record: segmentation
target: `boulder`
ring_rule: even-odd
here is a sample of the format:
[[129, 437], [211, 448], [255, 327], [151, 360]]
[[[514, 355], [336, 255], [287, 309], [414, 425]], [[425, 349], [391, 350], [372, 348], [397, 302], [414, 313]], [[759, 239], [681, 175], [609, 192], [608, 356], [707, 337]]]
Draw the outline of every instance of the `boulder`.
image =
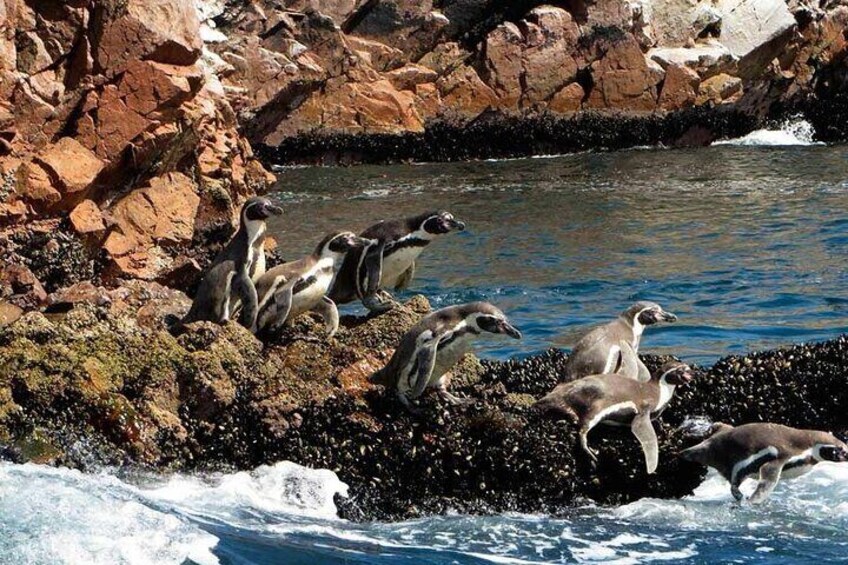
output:
[[26, 310], [40, 307], [47, 299], [47, 294], [41, 283], [28, 267], [20, 264], [6, 264], [0, 270], [0, 298], [11, 304]]
[[726, 74], [720, 74], [709, 78], [702, 82], [699, 87], [696, 102], [699, 106], [708, 103], [719, 104], [733, 102], [742, 92], [742, 79]]
[[97, 205], [93, 200], [85, 199], [70, 212], [69, 219], [72, 226], [76, 233], [84, 236], [91, 235], [99, 235], [105, 232], [106, 227], [104, 221], [103, 215]]
[[163, 245], [186, 244], [192, 240], [200, 200], [193, 181], [181, 173], [169, 173], [151, 180], [148, 187], [134, 191], [116, 203], [110, 210], [110, 222], [113, 226], [104, 244], [105, 249], [117, 268], [119, 275], [151, 280], [169, 268], [173, 260], [165, 254], [159, 246]]
[[668, 111], [678, 110], [692, 106], [695, 102], [698, 85], [700, 80], [698, 74], [687, 67], [675, 64], [670, 64], [665, 68], [666, 72], [658, 100], [658, 105], [660, 109]]
[[735, 66], [737, 60], [728, 49], [720, 43], [714, 41], [707, 43], [700, 43], [690, 47], [664, 47], [654, 48], [648, 51], [647, 56], [665, 69], [670, 65], [684, 66], [694, 71], [704, 78], [723, 72], [732, 70]]
[[643, 54], [636, 39], [630, 35], [603, 41], [607, 49], [601, 48], [603, 56], [592, 63], [590, 68], [594, 85], [584, 105], [588, 108], [620, 110], [638, 112], [649, 112], [655, 109], [657, 101], [657, 86], [663, 78], [663, 70], [657, 65], [649, 62]]
[[95, 48], [95, 62], [99, 70], [105, 74], [113, 76], [123, 71], [129, 62], [147, 60], [161, 63], [179, 65], [191, 65], [200, 58], [202, 47], [198, 14], [192, 3], [179, 0], [103, 0], [96, 11]]
[[715, 7], [722, 15], [720, 41], [739, 61], [740, 77], [753, 77], [767, 66], [774, 57], [780, 53], [789, 40], [796, 23], [784, 0], [718, 0]]

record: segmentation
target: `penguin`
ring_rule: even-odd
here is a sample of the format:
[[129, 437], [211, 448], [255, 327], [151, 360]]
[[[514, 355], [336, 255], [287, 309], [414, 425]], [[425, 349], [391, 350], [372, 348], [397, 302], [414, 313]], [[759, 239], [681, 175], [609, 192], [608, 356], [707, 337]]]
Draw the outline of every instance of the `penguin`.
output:
[[312, 254], [299, 260], [282, 264], [270, 269], [256, 281], [258, 302], [257, 333], [269, 333], [277, 331], [284, 323], [289, 322], [307, 311], [314, 311], [323, 317], [328, 338], [333, 336], [338, 329], [339, 315], [336, 305], [327, 294], [346, 254], [355, 249], [360, 249], [373, 242], [349, 232], [336, 232], [328, 235], [321, 241]]
[[593, 463], [597, 463], [597, 454], [588, 446], [588, 434], [598, 424], [629, 426], [643, 449], [648, 474], [654, 473], [658, 464], [658, 441], [652, 423], [664, 410], [673, 396], [677, 386], [687, 384], [693, 377], [693, 371], [687, 364], [677, 361], [666, 363], [656, 375], [646, 382], [637, 381], [639, 370], [637, 353], [627, 340], [620, 340], [619, 345], [623, 359], [619, 372], [589, 376], [559, 385], [534, 405], [539, 412], [559, 418], [568, 418], [579, 427], [580, 446], [589, 456]]
[[748, 501], [755, 505], [767, 499], [781, 478], [791, 479], [803, 475], [821, 461], [848, 462], [848, 446], [830, 433], [813, 430], [803, 430], [772, 423], [751, 423], [736, 427], [720, 423], [713, 427], [713, 435], [699, 444], [684, 450], [679, 454], [683, 459], [714, 468], [730, 483], [732, 496], [739, 502], [744, 498], [739, 487], [746, 478], [757, 475], [758, 485]]
[[239, 230], [219, 253], [202, 279], [190, 309], [180, 324], [198, 321], [208, 321], [223, 323], [230, 319], [241, 304], [239, 323], [255, 332], [255, 326], [258, 309], [258, 299], [254, 283], [265, 271], [264, 241], [266, 230], [266, 221], [270, 216], [282, 214], [283, 210], [264, 197], [254, 197], [247, 200], [241, 209]]
[[[605, 325], [595, 328], [578, 341], [566, 362], [566, 379], [572, 380], [591, 375], [614, 373], [620, 366], [622, 358], [619, 343], [623, 340], [630, 344], [634, 351], [638, 352], [642, 333], [647, 326], [662, 322], [675, 322], [678, 316], [666, 311], [654, 302], [640, 301], [623, 311], [616, 320]], [[639, 371], [636, 379], [644, 382], [650, 381], [650, 373], [640, 360], [638, 360]]]
[[448, 381], [445, 374], [471, 349], [472, 342], [484, 333], [503, 334], [515, 339], [521, 339], [522, 333], [511, 324], [502, 311], [487, 302], [474, 302], [440, 309], [428, 315], [404, 334], [392, 357], [385, 367], [372, 375], [371, 382], [394, 388], [401, 403], [412, 413], [417, 413], [417, 409], [412, 406], [411, 401], [417, 399], [429, 388], [435, 388], [441, 397], [451, 404], [456, 405], [466, 402], [447, 391]]
[[358, 299], [371, 311], [379, 313], [392, 309], [397, 303], [386, 289], [391, 288], [398, 290], [409, 287], [415, 273], [415, 262], [422, 251], [438, 237], [456, 231], [463, 231], [467, 225], [446, 211], [432, 211], [405, 219], [381, 221], [360, 233], [361, 237], [374, 240], [372, 244], [363, 249], [348, 254], [330, 292], [330, 298], [339, 304], [348, 303]]

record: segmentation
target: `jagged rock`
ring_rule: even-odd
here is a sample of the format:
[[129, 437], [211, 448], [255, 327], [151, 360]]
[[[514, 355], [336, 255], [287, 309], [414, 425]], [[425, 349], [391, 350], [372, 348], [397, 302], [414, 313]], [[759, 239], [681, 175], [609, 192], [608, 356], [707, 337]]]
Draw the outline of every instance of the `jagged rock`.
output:
[[741, 93], [742, 86], [742, 82], [740, 78], [731, 76], [726, 74], [720, 74], [709, 78], [702, 82], [699, 87], [696, 103], [703, 104], [710, 102], [717, 104], [725, 103], [731, 101], [733, 97]]
[[106, 229], [103, 216], [97, 205], [93, 200], [88, 199], [83, 201], [74, 208], [69, 215], [69, 219], [76, 233], [84, 236], [89, 234], [98, 235], [104, 233]]
[[657, 103], [657, 86], [663, 78], [663, 70], [657, 66], [652, 66], [643, 54], [635, 38], [629, 35], [602, 41], [607, 46], [602, 57], [590, 64], [594, 86], [585, 104], [589, 108], [604, 108], [645, 112], [654, 110]]
[[666, 72], [658, 100], [658, 105], [661, 109], [669, 111], [677, 110], [692, 106], [696, 100], [698, 85], [700, 80], [698, 74], [687, 67], [675, 64], [670, 64], [665, 68]]
[[694, 71], [704, 78], [726, 71], [732, 70], [735, 66], [736, 60], [730, 51], [720, 43], [712, 42], [704, 44], [698, 44], [692, 47], [681, 47], [671, 48], [667, 47], [650, 49], [647, 54], [649, 58], [658, 63], [664, 68], [673, 65], [684, 66]]
[[788, 9], [785, 0], [718, 0], [715, 7], [722, 15], [722, 22], [720, 40], [739, 61], [740, 76], [751, 77], [760, 72], [784, 47], [788, 42], [796, 23]]
[[101, 0], [95, 18], [96, 25], [95, 62], [100, 70], [111, 76], [121, 72], [129, 62], [146, 60], [173, 65], [192, 65], [200, 56], [202, 47], [199, 18], [193, 4], [179, 0]]
[[30, 269], [23, 265], [17, 264], [8, 264], [0, 268], [0, 298], [21, 308], [28, 309], [37, 308], [46, 302], [47, 294], [43, 286]]

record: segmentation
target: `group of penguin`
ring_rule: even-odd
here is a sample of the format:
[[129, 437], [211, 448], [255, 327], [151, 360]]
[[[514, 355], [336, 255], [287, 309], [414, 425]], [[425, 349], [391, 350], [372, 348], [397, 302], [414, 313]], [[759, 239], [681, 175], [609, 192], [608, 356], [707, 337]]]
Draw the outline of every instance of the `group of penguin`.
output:
[[[266, 270], [264, 248], [267, 219], [283, 211], [265, 197], [253, 197], [242, 206], [239, 229], [205, 273], [190, 309], [179, 325], [200, 321], [223, 323], [234, 319], [260, 337], [272, 336], [303, 313], [314, 312], [322, 316], [328, 338], [336, 333], [339, 323], [337, 304], [359, 300], [372, 313], [386, 312], [398, 304], [387, 289], [405, 289], [414, 278], [416, 261], [423, 249], [440, 236], [465, 229], [465, 224], [446, 211], [435, 211], [404, 219], [381, 221], [360, 233], [338, 232], [327, 235], [309, 256]], [[534, 408], [559, 420], [568, 419], [578, 427], [581, 447], [594, 464], [598, 458], [588, 444], [588, 433], [599, 424], [629, 426], [643, 449], [648, 474], [656, 471], [659, 454], [658, 440], [652, 423], [671, 401], [676, 387], [690, 382], [696, 374], [687, 364], [673, 360], [652, 375], [637, 354], [645, 327], [678, 319], [655, 303], [642, 301], [628, 308], [614, 321], [590, 331], [576, 345], [568, 359], [563, 382], [536, 403]], [[748, 477], [758, 476], [758, 485], [749, 500], [756, 503], [766, 499], [780, 479], [800, 476], [821, 461], [848, 462], [848, 446], [828, 432], [796, 429], [771, 423], [752, 423], [735, 427], [720, 423], [713, 425], [708, 439], [680, 453], [682, 458], [714, 468], [729, 481], [734, 499], [744, 498], [738, 486]], [[435, 310], [405, 333], [388, 363], [370, 379], [394, 390], [401, 404], [412, 413], [420, 412], [413, 402], [431, 388], [452, 405], [469, 402], [449, 392], [449, 371], [471, 348], [473, 341], [484, 334], [501, 334], [518, 340], [523, 336], [500, 309], [486, 302], [473, 302]]]

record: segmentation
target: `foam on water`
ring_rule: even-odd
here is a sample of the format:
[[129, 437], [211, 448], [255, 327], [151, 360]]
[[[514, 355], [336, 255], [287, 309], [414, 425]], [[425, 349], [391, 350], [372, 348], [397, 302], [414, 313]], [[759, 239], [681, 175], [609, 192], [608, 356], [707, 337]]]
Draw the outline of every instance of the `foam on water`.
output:
[[775, 129], [762, 129], [756, 130], [740, 138], [716, 141], [711, 145], [764, 146], [799, 146], [822, 145], [822, 143], [814, 141], [815, 130], [810, 122], [797, 118], [786, 121]]
[[[29, 465], [0, 464], [0, 562], [31, 563], [216, 563], [238, 557], [238, 562], [251, 563], [284, 559], [288, 563], [419, 563], [425, 556], [428, 563], [612, 563], [627, 564], [674, 561], [722, 561], [734, 555], [797, 557], [818, 543], [836, 554], [848, 550], [844, 532], [848, 524], [848, 465], [821, 464], [803, 478], [781, 482], [769, 502], [758, 507], [733, 503], [726, 481], [712, 472], [692, 496], [679, 500], [644, 499], [615, 509], [587, 506], [555, 519], [543, 516], [514, 514], [487, 517], [443, 516], [389, 524], [379, 523], [354, 524], [337, 518], [333, 496], [347, 494], [347, 487], [330, 470], [314, 471], [286, 462], [248, 472], [201, 476], [135, 477], [128, 483], [106, 473], [88, 475], [69, 470]], [[750, 493], [754, 484], [742, 485]]]

